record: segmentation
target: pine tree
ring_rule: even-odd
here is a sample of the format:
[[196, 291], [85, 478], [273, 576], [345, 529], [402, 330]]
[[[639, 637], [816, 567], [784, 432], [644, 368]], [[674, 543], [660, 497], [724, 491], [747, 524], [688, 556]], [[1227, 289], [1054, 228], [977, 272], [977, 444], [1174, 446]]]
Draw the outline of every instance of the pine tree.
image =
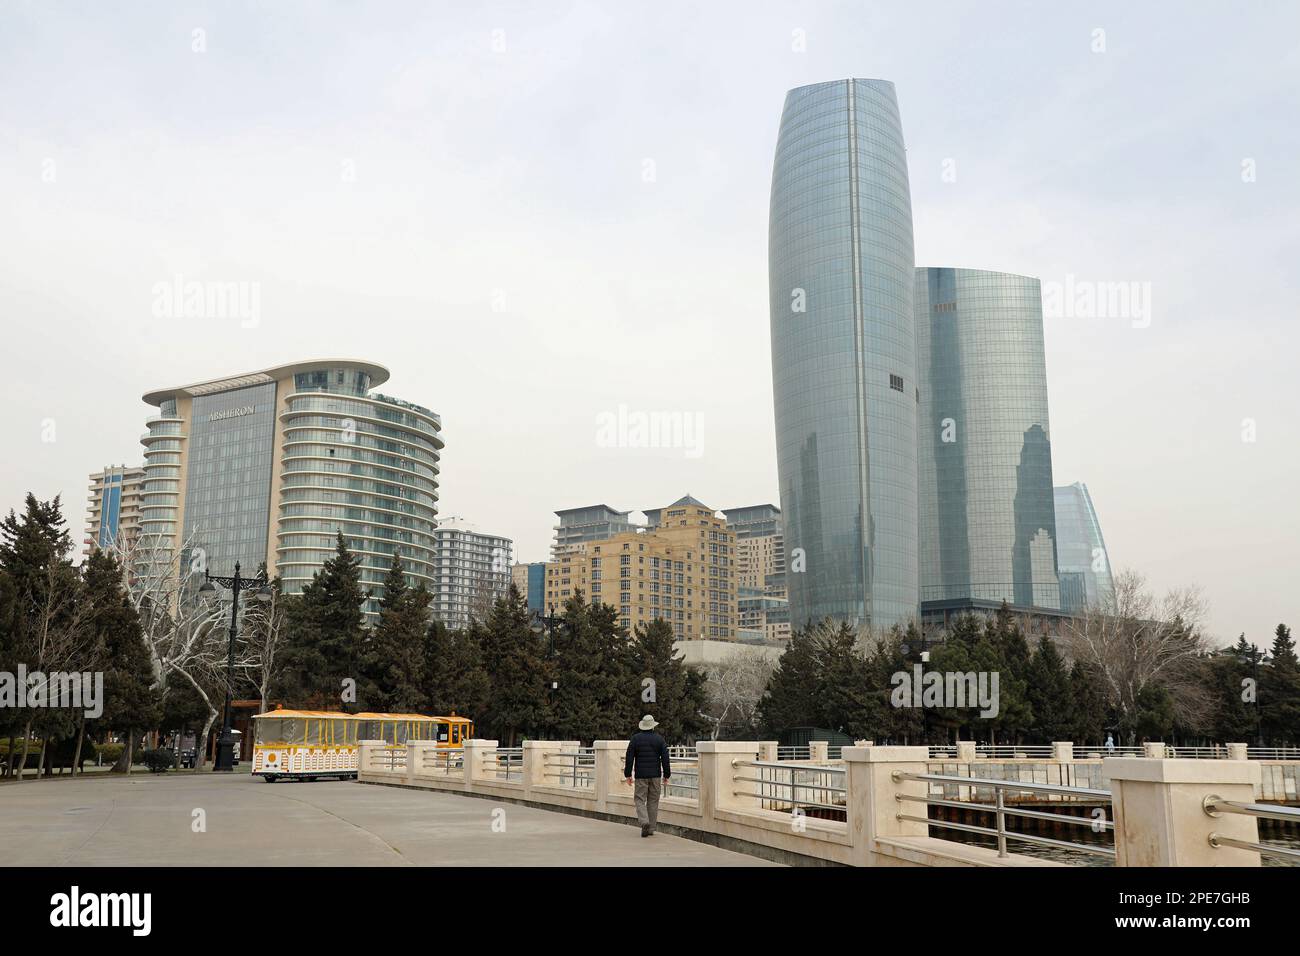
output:
[[335, 555], [326, 562], [287, 610], [288, 624], [287, 642], [283, 652], [282, 696], [295, 705], [333, 707], [342, 701], [346, 709], [356, 709], [354, 700], [347, 699], [345, 681], [357, 681], [364, 633], [362, 606], [368, 595], [360, 581], [361, 561], [348, 550], [342, 534], [338, 532]]
[[1104, 739], [1107, 720], [1107, 709], [1105, 695], [1098, 672], [1087, 664], [1076, 661], [1072, 667], [1069, 681], [1072, 704], [1071, 739], [1082, 744], [1101, 743]]
[[1042, 635], [1030, 665], [1026, 690], [1028, 702], [1034, 716], [1031, 738], [1040, 744], [1073, 739], [1074, 710], [1069, 675], [1064, 662], [1053, 641], [1046, 635]]
[[830, 625], [828, 621], [793, 630], [785, 651], [780, 658], [758, 707], [758, 715], [763, 732], [770, 736], [778, 736], [789, 728], [804, 726], [816, 726], [818, 719], [816, 696], [819, 678], [818, 636]]
[[482, 631], [482, 661], [491, 683], [483, 714], [476, 722], [480, 729], [485, 729], [503, 746], [516, 746], [523, 735], [534, 735], [540, 730], [546, 711], [546, 693], [542, 655], [538, 639], [531, 629], [526, 601], [512, 583], [506, 596], [495, 602]]
[[578, 590], [565, 604], [562, 623], [557, 634], [553, 678], [558, 685], [552, 695], [552, 729], [557, 737], [571, 740], [618, 739], [628, 735], [643, 712], [638, 697], [629, 692], [633, 674], [631, 641], [627, 631], [619, 622], [616, 609], [602, 603], [587, 604]]
[[1276, 627], [1268, 667], [1261, 672], [1259, 694], [1261, 723], [1264, 735], [1276, 744], [1293, 745], [1300, 742], [1300, 661], [1297, 657], [1295, 642], [1287, 625], [1280, 623]]
[[657, 619], [649, 624], [637, 626], [631, 649], [631, 686], [627, 689], [642, 711], [654, 715], [659, 724], [658, 731], [670, 743], [691, 741], [708, 730], [707, 722], [699, 715], [704, 706], [703, 679], [692, 680], [693, 671], [673, 655], [674, 636], [672, 626], [665, 621]]
[[408, 585], [400, 558], [395, 554], [385, 582], [378, 623], [373, 629], [364, 644], [359, 680], [359, 702], [364, 709], [384, 712], [415, 713], [424, 710], [428, 705], [424, 673], [424, 640], [431, 596], [422, 583], [414, 589]]

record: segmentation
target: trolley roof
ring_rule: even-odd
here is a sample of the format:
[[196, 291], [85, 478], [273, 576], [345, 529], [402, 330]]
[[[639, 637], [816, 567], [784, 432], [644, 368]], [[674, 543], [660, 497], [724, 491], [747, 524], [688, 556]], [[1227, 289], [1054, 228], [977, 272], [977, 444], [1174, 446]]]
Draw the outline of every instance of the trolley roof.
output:
[[349, 719], [413, 721], [464, 722], [471, 722], [469, 718], [454, 716], [450, 717], [415, 714], [366, 712], [352, 713], [329, 711], [279, 709], [254, 715], [254, 719], [265, 718]]

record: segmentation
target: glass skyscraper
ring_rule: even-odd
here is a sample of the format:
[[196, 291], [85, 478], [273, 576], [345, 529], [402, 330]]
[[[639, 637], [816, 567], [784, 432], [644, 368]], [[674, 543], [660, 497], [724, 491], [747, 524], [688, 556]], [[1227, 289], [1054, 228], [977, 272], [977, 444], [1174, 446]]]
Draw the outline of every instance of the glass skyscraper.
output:
[[1109, 556], [1091, 497], [1085, 484], [1076, 483], [1054, 489], [1058, 542], [1057, 548], [1063, 610], [1076, 611], [1086, 606], [1106, 607], [1113, 598], [1114, 586]]
[[921, 602], [1006, 602], [1017, 607], [1061, 608], [1057, 571], [1057, 527], [1053, 499], [1051, 453], [1040, 284], [1038, 279], [981, 270], [919, 267], [914, 278], [920, 387], [919, 452]]
[[263, 562], [272, 576], [281, 575], [286, 593], [298, 593], [334, 551], [338, 531], [362, 563], [362, 582], [373, 594], [363, 610], [373, 619], [394, 554], [401, 561], [411, 583], [433, 584], [441, 421], [431, 410], [372, 391], [389, 378], [386, 368], [371, 363], [343, 360], [298, 363], [186, 386], [153, 391], [143, 397], [161, 412], [148, 421], [140, 525], [144, 559], [157, 564], [177, 554], [186, 568], [199, 552], [213, 574], [230, 574], [236, 561], [251, 576]]
[[784, 524], [791, 625], [795, 627], [826, 617], [881, 629], [918, 614], [917, 423], [918, 385], [913, 301], [914, 257], [909, 184], [900, 116], [893, 84], [883, 80], [845, 79], [797, 88], [787, 93], [775, 154], [769, 222], [770, 314], [778, 472]]

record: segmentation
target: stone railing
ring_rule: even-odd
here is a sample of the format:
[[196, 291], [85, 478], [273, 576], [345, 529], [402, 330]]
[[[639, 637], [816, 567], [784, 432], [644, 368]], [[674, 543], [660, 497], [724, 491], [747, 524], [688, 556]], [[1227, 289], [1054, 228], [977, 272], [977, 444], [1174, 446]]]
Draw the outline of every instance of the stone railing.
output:
[[[781, 861], [872, 866], [1061, 866], [1058, 862], [943, 839], [944, 830], [927, 822], [913, 807], [934, 799], [934, 762], [925, 746], [845, 746], [841, 761], [779, 761], [775, 742], [701, 741], [693, 759], [681, 759], [659, 808], [659, 823], [669, 832]], [[590, 749], [565, 741], [530, 741], [510, 751], [489, 740], [469, 740], [458, 750], [439, 749], [433, 742], [414, 742], [402, 749], [374, 741], [361, 741], [359, 778], [362, 782], [429, 789], [526, 804], [625, 822], [635, 821], [633, 793], [622, 777], [627, 741], [596, 741]], [[1204, 810], [1206, 800], [1251, 802], [1260, 780], [1260, 761], [1119, 757], [1102, 761], [1112, 805], [1116, 864], [1123, 866], [1215, 865], [1258, 866], [1260, 853], [1222, 844], [1224, 839], [1251, 844], [1259, 838], [1256, 819], [1248, 814], [1217, 819]]]

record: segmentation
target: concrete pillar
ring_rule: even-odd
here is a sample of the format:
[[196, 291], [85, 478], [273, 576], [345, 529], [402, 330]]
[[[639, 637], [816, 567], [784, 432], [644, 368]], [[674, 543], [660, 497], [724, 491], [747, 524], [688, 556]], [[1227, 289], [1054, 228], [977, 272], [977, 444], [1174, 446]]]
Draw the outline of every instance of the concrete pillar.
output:
[[418, 774], [424, 770], [424, 752], [429, 751], [436, 751], [437, 745], [435, 741], [408, 741], [406, 745], [407, 750], [406, 761], [405, 784], [414, 785]]
[[959, 763], [969, 763], [975, 761], [976, 757], [976, 743], [973, 741], [957, 741], [956, 746], [956, 761]]
[[547, 765], [547, 755], [558, 753], [567, 747], [572, 750], [576, 745], [568, 742], [536, 740], [527, 740], [523, 742], [522, 778], [526, 799], [535, 786], [561, 786], [562, 782], [559, 778], [546, 776], [546, 774], [560, 772], [561, 767]]
[[763, 741], [758, 742], [759, 752], [759, 760], [769, 762], [776, 762], [779, 758], [779, 742], [775, 741]]
[[876, 838], [895, 836], [928, 836], [928, 824], [898, 820], [899, 813], [925, 817], [928, 809], [923, 802], [898, 800], [896, 795], [905, 794], [923, 797], [929, 792], [926, 781], [894, 781], [892, 775], [894, 771], [923, 774], [927, 772], [928, 746], [854, 746], [843, 749], [846, 774], [847, 826], [852, 846], [853, 861], [857, 865], [871, 865]]
[[485, 766], [486, 758], [495, 755], [499, 743], [495, 740], [472, 739], [464, 743], [464, 776], [465, 788], [470, 790], [474, 788], [475, 783], [497, 779], [497, 775], [493, 772], [488, 771]]
[[625, 808], [617, 804], [611, 805], [606, 798], [613, 793], [624, 793], [631, 797], [633, 789], [626, 785], [623, 773], [628, 740], [595, 740], [593, 746], [595, 757], [595, 782], [597, 811], [606, 812], [624, 812]]
[[752, 810], [760, 808], [759, 785], [751, 782], [734, 780], [735, 776], [758, 777], [757, 768], [733, 767], [733, 761], [754, 761], [758, 759], [759, 747], [758, 742], [728, 741], [701, 741], [697, 745], [699, 776], [699, 803], [701, 812], [706, 822], [713, 820], [715, 811], [722, 809], [739, 809]]
[[1143, 756], [1146, 758], [1164, 758], [1166, 753], [1166, 745], [1162, 742], [1145, 742], [1143, 745]]
[[1074, 758], [1074, 746], [1072, 741], [1052, 741], [1052, 760], [1057, 762], [1064, 763], [1071, 762]]
[[1227, 755], [1227, 759], [1234, 760], [1244, 760], [1248, 759], [1248, 744], [1244, 743], [1226, 743]]
[[373, 770], [374, 748], [387, 747], [386, 741], [381, 740], [363, 740], [358, 742], [358, 766], [359, 774]]
[[827, 741], [811, 741], [809, 744], [809, 760], [814, 763], [825, 762], [829, 759], [828, 751], [829, 745]]
[[1259, 762], [1182, 758], [1158, 760], [1122, 757], [1104, 759], [1103, 768], [1112, 792], [1118, 866], [1259, 866], [1261, 861], [1257, 852], [1226, 847], [1214, 848], [1209, 841], [1211, 833], [1249, 842], [1258, 842], [1257, 818], [1241, 814], [1224, 813], [1214, 818], [1204, 811], [1204, 802], [1207, 796], [1242, 802], [1253, 802], [1255, 789], [1261, 778]]

